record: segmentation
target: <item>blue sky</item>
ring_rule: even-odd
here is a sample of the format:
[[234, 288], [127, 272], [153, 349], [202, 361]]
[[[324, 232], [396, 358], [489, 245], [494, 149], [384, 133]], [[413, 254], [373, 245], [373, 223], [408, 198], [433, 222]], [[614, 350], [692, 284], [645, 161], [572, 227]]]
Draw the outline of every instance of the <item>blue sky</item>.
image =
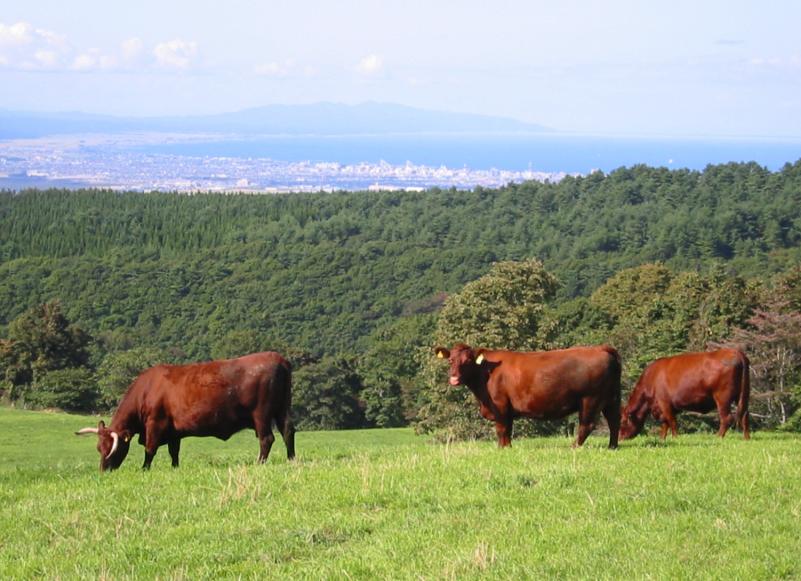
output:
[[612, 135], [801, 137], [801, 1], [617, 1], [417, 0], [372, 2], [362, 1], [266, 1], [140, 0], [126, 3], [95, 0], [0, 0], [0, 108], [45, 111], [75, 110], [124, 115], [166, 115], [226, 112], [268, 104], [384, 101], [432, 109], [505, 116], [569, 131]]

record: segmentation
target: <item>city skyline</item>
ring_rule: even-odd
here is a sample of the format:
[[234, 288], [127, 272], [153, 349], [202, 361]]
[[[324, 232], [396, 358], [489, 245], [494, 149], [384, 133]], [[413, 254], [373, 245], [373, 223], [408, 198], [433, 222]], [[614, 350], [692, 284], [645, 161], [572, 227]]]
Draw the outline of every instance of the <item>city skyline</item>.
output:
[[562, 3], [507, 1], [489, 5], [478, 1], [383, 3], [348, 1], [332, 4], [319, 2], [277, 3], [227, 2], [224, 8], [208, 3], [142, 1], [134, 5], [110, 5], [93, 0], [65, 4], [49, 0], [12, 1], [0, 14], [0, 108], [9, 110], [68, 111], [131, 116], [194, 115], [221, 113], [274, 104], [389, 102], [428, 109], [504, 117], [568, 131], [614, 135], [801, 137], [801, 43], [794, 29], [801, 18], [801, 6], [791, 2], [674, 2], [668, 7], [631, 1], [594, 2], [574, 0]]

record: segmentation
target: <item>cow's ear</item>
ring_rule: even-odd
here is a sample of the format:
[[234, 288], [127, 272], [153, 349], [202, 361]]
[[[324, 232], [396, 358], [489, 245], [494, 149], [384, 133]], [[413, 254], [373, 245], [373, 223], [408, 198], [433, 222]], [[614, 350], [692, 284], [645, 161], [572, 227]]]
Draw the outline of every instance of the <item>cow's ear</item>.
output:
[[450, 352], [447, 348], [441, 347], [436, 347], [435, 349], [435, 353], [438, 359], [445, 359], [450, 357]]
[[104, 421], [102, 420], [100, 420], [98, 424], [98, 429], [100, 430], [105, 429], [106, 426]]
[[475, 364], [480, 365], [485, 361], [484, 351], [485, 350], [481, 349], [476, 352]]
[[132, 435], [128, 430], [124, 430], [121, 434], [122, 438], [125, 443], [129, 443], [132, 439]]

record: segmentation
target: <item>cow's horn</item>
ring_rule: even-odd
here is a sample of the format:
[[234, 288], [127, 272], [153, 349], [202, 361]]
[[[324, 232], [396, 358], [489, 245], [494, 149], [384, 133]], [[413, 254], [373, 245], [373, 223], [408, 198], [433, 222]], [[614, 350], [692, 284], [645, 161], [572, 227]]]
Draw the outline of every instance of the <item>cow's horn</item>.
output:
[[99, 430], [95, 427], [85, 427], [75, 432], [75, 435], [84, 435], [92, 433], [93, 434], [97, 434]]
[[111, 450], [107, 456], [106, 455], [106, 459], [108, 459], [114, 454], [117, 449], [119, 442], [119, 436], [116, 432], [112, 431], [111, 436], [113, 440], [113, 444]]

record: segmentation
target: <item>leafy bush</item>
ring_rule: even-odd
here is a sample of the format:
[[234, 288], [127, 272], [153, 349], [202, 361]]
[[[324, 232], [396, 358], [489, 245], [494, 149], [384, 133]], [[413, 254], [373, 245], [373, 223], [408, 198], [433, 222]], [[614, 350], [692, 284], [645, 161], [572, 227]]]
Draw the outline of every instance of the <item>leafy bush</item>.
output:
[[58, 408], [68, 411], [85, 411], [95, 409], [99, 394], [96, 386], [94, 374], [86, 367], [77, 367], [47, 371], [37, 375], [33, 383], [25, 393], [25, 401], [27, 405], [43, 408]]

